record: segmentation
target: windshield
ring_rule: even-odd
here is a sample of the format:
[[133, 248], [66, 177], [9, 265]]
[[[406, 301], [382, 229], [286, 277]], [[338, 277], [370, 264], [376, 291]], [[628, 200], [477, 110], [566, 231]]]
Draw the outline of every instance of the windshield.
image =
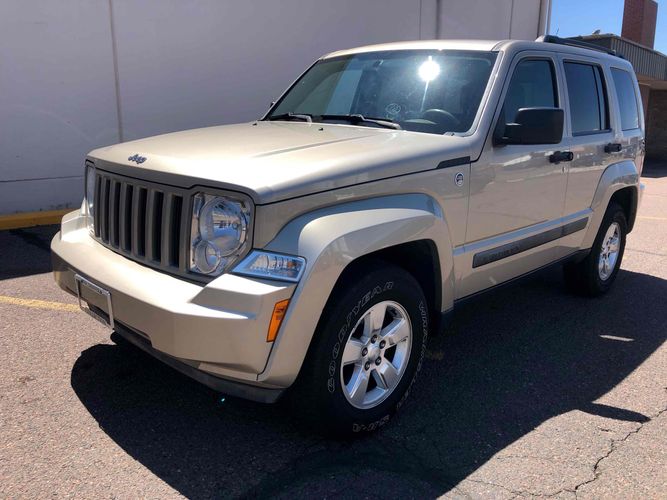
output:
[[374, 52], [337, 57], [319, 61], [308, 70], [281, 99], [265, 119], [272, 120], [295, 120], [348, 123], [374, 127], [383, 126], [433, 134], [462, 133], [470, 129], [479, 108], [496, 56], [494, 52], [466, 51], [411, 50], [407, 51]]

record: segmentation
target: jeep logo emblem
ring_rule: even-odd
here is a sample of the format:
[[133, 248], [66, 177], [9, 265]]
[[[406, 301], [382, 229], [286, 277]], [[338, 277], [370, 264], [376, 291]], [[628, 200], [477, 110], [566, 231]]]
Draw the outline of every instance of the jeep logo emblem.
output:
[[131, 155], [133, 156], [128, 157], [128, 161], [135, 162], [135, 163], [140, 164], [146, 161], [148, 159], [145, 157], [141, 156], [137, 154]]

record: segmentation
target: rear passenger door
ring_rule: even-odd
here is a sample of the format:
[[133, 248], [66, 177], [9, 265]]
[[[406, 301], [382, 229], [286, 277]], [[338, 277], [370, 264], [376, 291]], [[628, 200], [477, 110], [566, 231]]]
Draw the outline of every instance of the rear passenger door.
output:
[[[594, 194], [602, 173], [620, 155], [614, 150], [622, 146], [614, 146], [618, 143], [613, 124], [615, 114], [609, 104], [613, 102], [610, 96], [614, 88], [610, 86], [611, 74], [598, 59], [561, 54], [559, 58], [565, 81], [566, 106], [565, 129], [563, 141], [567, 150], [573, 153], [573, 160], [566, 165], [568, 178], [564, 209], [564, 217], [588, 217]], [[580, 231], [569, 236], [562, 241], [563, 246], [571, 250], [577, 249], [585, 235], [585, 231]]]

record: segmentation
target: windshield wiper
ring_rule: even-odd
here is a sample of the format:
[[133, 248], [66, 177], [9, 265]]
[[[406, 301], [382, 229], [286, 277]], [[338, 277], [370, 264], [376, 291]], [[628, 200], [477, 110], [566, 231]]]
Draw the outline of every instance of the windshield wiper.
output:
[[316, 121], [323, 120], [342, 120], [347, 121], [353, 124], [370, 123], [386, 128], [401, 130], [401, 126], [393, 120], [386, 118], [376, 118], [366, 117], [360, 114], [332, 114], [314, 115], [302, 113], [295, 113], [289, 112], [268, 117], [268, 121], [289, 120], [295, 119], [313, 123], [313, 117]]
[[399, 130], [401, 130], [401, 126], [393, 120], [386, 118], [376, 118], [366, 117], [360, 114], [342, 114], [338, 115], [334, 114], [326, 114], [315, 117], [318, 119], [329, 120], [346, 120], [353, 124], [366, 123], [372, 123], [384, 128], [389, 128]]
[[312, 122], [312, 115], [308, 114], [304, 114], [296, 113], [288, 112], [290, 113], [286, 113], [275, 115], [268, 117], [268, 121], [284, 120], [288, 120], [295, 119], [304, 121], [308, 122]]

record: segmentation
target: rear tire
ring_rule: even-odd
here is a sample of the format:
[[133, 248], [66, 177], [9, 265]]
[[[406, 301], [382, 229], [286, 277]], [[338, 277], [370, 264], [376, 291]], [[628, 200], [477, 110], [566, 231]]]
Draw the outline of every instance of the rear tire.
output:
[[366, 272], [361, 278], [351, 272], [336, 288], [323, 312], [298, 380], [289, 394], [292, 410], [310, 426], [320, 432], [339, 436], [372, 432], [386, 424], [406, 399], [420, 369], [425, 352], [429, 326], [427, 302], [419, 284], [410, 273], [394, 265], [374, 262], [364, 266]]
[[616, 203], [611, 203], [607, 209], [590, 252], [585, 259], [577, 263], [569, 263], [564, 266], [564, 276], [566, 284], [569, 290], [577, 294], [587, 296], [598, 296], [609, 291], [619, 271], [625, 247], [627, 231], [627, 223], [625, 213], [622, 207]]

